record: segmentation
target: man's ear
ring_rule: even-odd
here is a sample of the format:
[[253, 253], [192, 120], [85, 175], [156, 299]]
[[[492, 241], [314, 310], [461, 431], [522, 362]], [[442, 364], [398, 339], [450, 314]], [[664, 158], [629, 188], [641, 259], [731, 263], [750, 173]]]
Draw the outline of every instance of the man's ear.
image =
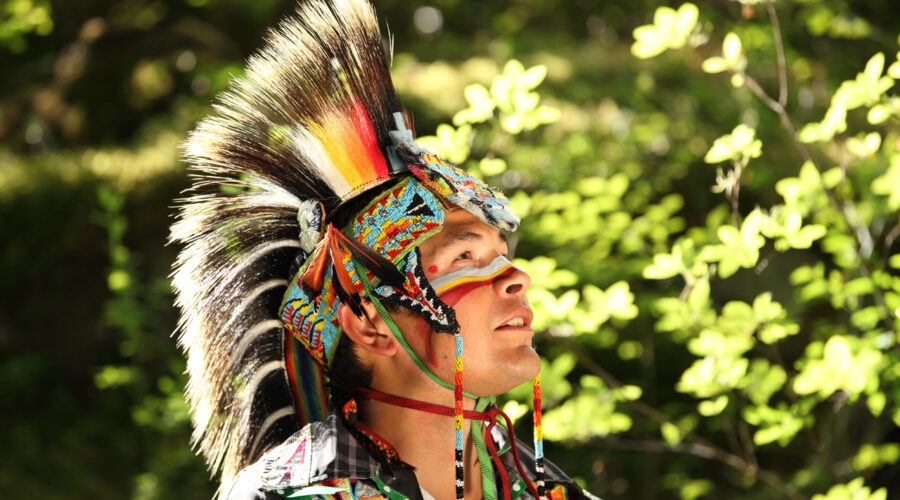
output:
[[356, 316], [347, 304], [341, 304], [336, 312], [343, 331], [355, 344], [370, 352], [384, 356], [392, 356], [398, 352], [399, 344], [385, 321], [378, 313], [371, 301], [364, 298], [362, 302], [363, 316]]

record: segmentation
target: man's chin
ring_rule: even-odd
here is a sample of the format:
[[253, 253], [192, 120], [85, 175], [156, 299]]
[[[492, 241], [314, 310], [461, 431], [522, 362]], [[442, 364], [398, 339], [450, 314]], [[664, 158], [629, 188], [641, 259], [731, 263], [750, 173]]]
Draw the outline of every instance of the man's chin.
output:
[[494, 375], [490, 380], [478, 387], [468, 390], [473, 394], [481, 397], [502, 395], [524, 383], [529, 382], [540, 372], [541, 364], [540, 357], [532, 346], [523, 346], [518, 349], [514, 360], [498, 363], [497, 368], [502, 371]]

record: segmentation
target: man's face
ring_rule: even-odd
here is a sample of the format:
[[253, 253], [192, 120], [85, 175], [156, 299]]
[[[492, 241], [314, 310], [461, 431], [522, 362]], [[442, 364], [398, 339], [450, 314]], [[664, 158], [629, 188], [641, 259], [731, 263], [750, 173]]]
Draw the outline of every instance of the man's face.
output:
[[[540, 359], [532, 346], [533, 331], [531, 327], [532, 313], [527, 301], [526, 291], [531, 279], [522, 271], [514, 267], [511, 271], [472, 287], [442, 295], [442, 299], [454, 308], [464, 342], [464, 390], [480, 396], [501, 394], [534, 377], [540, 369]], [[499, 255], [507, 256], [507, 244], [498, 231], [465, 210], [456, 210], [446, 214], [442, 231], [419, 246], [426, 277], [430, 280], [470, 267], [481, 268], [488, 265]], [[434, 332], [420, 317], [408, 312], [393, 315], [399, 327], [413, 349], [432, 371], [445, 382], [452, 383], [454, 375], [454, 340], [452, 335]]]

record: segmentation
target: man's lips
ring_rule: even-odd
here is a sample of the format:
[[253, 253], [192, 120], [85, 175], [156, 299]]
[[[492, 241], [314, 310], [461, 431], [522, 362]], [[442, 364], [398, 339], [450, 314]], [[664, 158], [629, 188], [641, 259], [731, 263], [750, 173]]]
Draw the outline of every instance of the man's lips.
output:
[[529, 307], [523, 307], [516, 310], [496, 327], [497, 330], [504, 329], [531, 329], [531, 325], [533, 318], [533, 313]]

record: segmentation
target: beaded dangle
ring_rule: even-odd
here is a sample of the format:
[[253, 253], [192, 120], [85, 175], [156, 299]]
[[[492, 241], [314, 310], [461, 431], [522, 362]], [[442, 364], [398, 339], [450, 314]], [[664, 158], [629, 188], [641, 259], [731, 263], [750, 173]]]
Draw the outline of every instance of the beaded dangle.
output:
[[541, 419], [542, 415], [541, 404], [541, 388], [540, 373], [533, 380], [533, 420], [534, 440], [536, 483], [536, 488], [539, 495], [544, 495], [545, 488], [544, 477], [543, 439], [542, 424]]
[[456, 496], [458, 500], [464, 500], [464, 476], [463, 453], [463, 388], [462, 384], [463, 374], [463, 340], [460, 334], [456, 333], [454, 336], [455, 342], [455, 386], [454, 390], [455, 404], [455, 450]]

